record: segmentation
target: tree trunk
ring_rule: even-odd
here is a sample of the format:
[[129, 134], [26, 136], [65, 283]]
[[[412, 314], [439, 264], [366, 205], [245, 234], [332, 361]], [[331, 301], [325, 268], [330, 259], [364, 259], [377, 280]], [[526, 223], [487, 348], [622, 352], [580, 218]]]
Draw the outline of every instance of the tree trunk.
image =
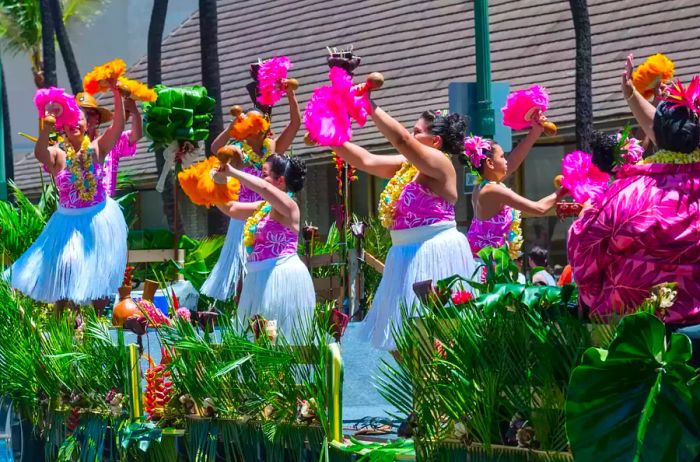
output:
[[43, 87], [57, 86], [56, 66], [56, 62], [54, 38], [54, 30], [50, 7], [50, 0], [40, 0], [40, 8], [42, 33], [43, 75]]
[[52, 17], [55, 33], [69, 80], [72, 92], [76, 94], [83, 91], [82, 79], [67, 31], [63, 19], [63, 11], [59, 0], [49, 0], [51, 8], [50, 13]]
[[576, 85], [575, 97], [576, 119], [576, 142], [577, 148], [586, 152], [590, 151], [590, 139], [593, 127], [592, 100], [592, 61], [591, 30], [587, 4], [587, 0], [569, 0], [575, 30], [576, 50]]
[[[162, 43], [168, 6], [168, 0], [154, 0], [148, 31], [147, 46], [147, 63], [148, 67], [147, 80], [148, 86], [152, 87], [162, 83], [162, 64], [161, 60], [162, 50]], [[179, 210], [175, 203], [175, 194], [173, 188], [177, 186], [176, 176], [169, 172], [162, 195], [163, 211], [168, 222], [168, 227], [177, 237], [183, 234], [182, 219]], [[160, 176], [164, 166], [163, 148], [155, 151], [157, 175]]]
[[8, 101], [7, 82], [5, 78], [4, 66], [0, 60], [0, 71], [2, 74], [2, 99], [4, 134], [4, 155], [6, 180], [14, 180], [14, 161], [12, 143], [12, 133], [10, 123], [10, 114]]
[[[216, 102], [212, 121], [209, 128], [210, 134], [205, 144], [206, 156], [210, 155], [210, 148], [212, 140], [223, 130], [223, 121], [221, 103], [221, 91], [218, 46], [217, 0], [199, 0], [200, 53], [201, 57], [202, 82], [210, 97], [214, 98]], [[225, 234], [229, 220], [216, 208], [210, 208], [208, 215], [208, 230], [210, 234]]]

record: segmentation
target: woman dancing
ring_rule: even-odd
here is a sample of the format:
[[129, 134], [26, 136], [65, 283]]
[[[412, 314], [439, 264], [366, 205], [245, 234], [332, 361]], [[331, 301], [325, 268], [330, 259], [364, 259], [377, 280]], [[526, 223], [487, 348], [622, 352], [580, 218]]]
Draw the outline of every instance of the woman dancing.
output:
[[456, 172], [451, 158], [462, 155], [464, 138], [467, 130], [467, 122], [462, 116], [441, 111], [425, 111], [415, 124], [411, 133], [372, 101], [371, 117], [378, 129], [400, 154], [390, 156], [373, 154], [361, 147], [349, 142], [333, 148], [336, 153], [356, 168], [375, 176], [391, 179], [380, 197], [379, 213], [383, 225], [391, 231], [392, 246], [387, 256], [384, 273], [365, 321], [362, 334], [374, 347], [386, 350], [396, 350], [392, 334], [392, 324], [401, 325], [403, 307], [412, 308], [417, 300], [412, 286], [418, 282], [429, 280], [437, 281], [457, 274], [470, 279], [476, 267], [465, 237], [456, 228], [454, 205], [458, 199]]
[[634, 89], [631, 80], [631, 58], [629, 58], [622, 80], [623, 93], [640, 125], [660, 150], [635, 165], [623, 165], [616, 173], [616, 179], [596, 201], [586, 204], [581, 216], [569, 230], [568, 253], [581, 299], [593, 312], [604, 315], [636, 308], [650, 293], [651, 287], [664, 282], [677, 282], [677, 300], [664, 314], [664, 322], [673, 325], [690, 325], [700, 323], [700, 248], [698, 236], [698, 204], [700, 200], [700, 112], [681, 86], [670, 89], [678, 98], [670, 98], [655, 108]]
[[124, 129], [124, 112], [121, 96], [115, 81], [109, 81], [115, 102], [115, 115], [111, 126], [92, 142], [86, 134], [86, 118], [81, 112], [78, 124], [64, 129], [64, 141], [55, 146], [49, 146], [49, 136], [52, 129], [53, 117], [45, 117], [34, 151], [36, 157], [53, 177], [59, 192], [59, 208], [52, 216], [35, 242], [12, 266], [12, 287], [35, 300], [48, 303], [69, 302], [79, 305], [114, 296], [121, 282], [127, 258], [127, 227], [118, 204], [107, 196], [102, 179], [102, 166], [106, 153], [110, 152]]
[[293, 326], [307, 326], [313, 319], [315, 303], [315, 293], [311, 277], [307, 268], [299, 258], [297, 252], [300, 216], [299, 207], [291, 196], [303, 189], [306, 173], [306, 165], [298, 158], [276, 154], [267, 158], [262, 167], [262, 178], [224, 164], [214, 178], [233, 177], [264, 200], [252, 202], [232, 202], [221, 208], [229, 217], [244, 222], [243, 239], [247, 256], [246, 270], [238, 308], [238, 319], [245, 324], [253, 315], [262, 315], [265, 319], [277, 321], [278, 330], [290, 338]]
[[[130, 97], [123, 97], [123, 103], [126, 123], [131, 117], [131, 129], [123, 131], [112, 149], [105, 157], [103, 167], [104, 172], [103, 181], [106, 193], [111, 197], [116, 193], [117, 179], [120, 159], [134, 156], [137, 148], [137, 142], [143, 137], [142, 118], [135, 100]], [[87, 123], [87, 133], [90, 139], [94, 140], [99, 134], [99, 125], [113, 119], [110, 111], [98, 105], [94, 97], [86, 92], [76, 94], [76, 99], [80, 108], [84, 111]]]
[[497, 248], [507, 244], [510, 255], [514, 259], [520, 256], [523, 243], [520, 212], [524, 212], [537, 216], [542, 216], [555, 205], [565, 192], [561, 189], [537, 201], [533, 201], [521, 196], [505, 186], [503, 182], [519, 168], [534, 144], [544, 130], [543, 125], [547, 119], [538, 112], [532, 116], [537, 123], [533, 125], [528, 134], [509, 155], [507, 160], [501, 146], [495, 141], [478, 137], [469, 137], [465, 142], [465, 153], [471, 167], [482, 179], [479, 185], [472, 194], [472, 201], [475, 215], [468, 230], [467, 237], [472, 251], [476, 254], [482, 249], [488, 246]]
[[[273, 153], [284, 154], [291, 145], [301, 125], [301, 116], [297, 100], [293, 89], [284, 82], [289, 105], [290, 122], [277, 138], [271, 138], [267, 128], [251, 135], [242, 140], [234, 139], [231, 143], [242, 151], [244, 164], [242, 171], [258, 177], [262, 177], [262, 166]], [[245, 255], [242, 245], [242, 237], [244, 221], [231, 217], [225, 241], [218, 261], [200, 290], [203, 294], [216, 300], [223, 301], [231, 299], [234, 295], [245, 265]], [[222, 132], [214, 141], [211, 146], [212, 153], [216, 154], [218, 150], [231, 141], [231, 132], [235, 132], [234, 128], [235, 120], [229, 128]], [[261, 200], [259, 194], [242, 182], [239, 202], [255, 203]], [[247, 117], [264, 117], [259, 111], [249, 111]], [[223, 213], [227, 213], [227, 206], [217, 206]], [[266, 125], [269, 128], [269, 120]]]

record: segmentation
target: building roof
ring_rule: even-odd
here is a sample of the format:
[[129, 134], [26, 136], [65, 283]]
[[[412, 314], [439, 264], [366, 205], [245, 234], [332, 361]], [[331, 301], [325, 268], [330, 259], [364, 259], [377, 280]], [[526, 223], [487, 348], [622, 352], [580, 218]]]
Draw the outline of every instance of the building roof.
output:
[[[385, 87], [375, 93], [375, 101], [406, 125], [411, 125], [421, 111], [428, 108], [446, 108], [448, 104], [448, 84], [452, 81], [475, 81], [474, 21], [471, 2], [460, 0], [356, 0], [352, 2], [332, 0], [268, 0], [262, 1], [218, 0], [218, 15], [220, 67], [224, 115], [231, 104], [250, 104], [245, 87], [249, 81], [248, 64], [272, 56], [286, 55], [294, 62], [291, 75], [301, 82], [298, 96], [303, 109], [314, 87], [327, 83], [326, 46], [354, 45], [355, 52], [362, 57], [362, 64], [355, 73], [358, 81], [372, 71], [382, 71], [386, 80]], [[695, 51], [696, 34], [700, 24], [700, 3], [696, 0], [650, 0], [641, 4], [633, 0], [588, 0], [592, 30], [594, 115], [597, 121], [630, 115], [620, 93], [620, 77], [626, 55], [633, 51], [639, 63], [650, 54], [662, 51], [675, 61], [678, 77], [685, 78], [700, 71], [700, 56]], [[574, 121], [575, 37], [569, 3], [565, 0], [491, 0], [490, 5], [491, 56], [493, 81], [508, 81], [514, 90], [537, 83], [547, 87], [551, 95], [548, 116], [562, 127], [572, 126]], [[166, 38], [163, 45], [163, 82], [169, 86], [190, 85], [201, 82], [198, 12], [196, 12]], [[148, 187], [156, 183], [153, 153], [146, 152], [147, 142], [142, 142], [137, 156], [122, 162], [124, 168], [136, 174], [142, 185]], [[366, 127], [355, 132], [354, 141], [370, 149], [385, 146], [386, 142], [370, 121]], [[16, 164], [16, 179], [27, 190], [36, 183], [36, 160]], [[305, 147], [299, 135], [294, 150], [310, 158], [324, 158], [328, 149]], [[283, 100], [275, 110], [274, 128], [277, 132], [287, 122], [286, 104]], [[130, 77], [146, 80], [147, 62], [144, 56], [129, 71]]]

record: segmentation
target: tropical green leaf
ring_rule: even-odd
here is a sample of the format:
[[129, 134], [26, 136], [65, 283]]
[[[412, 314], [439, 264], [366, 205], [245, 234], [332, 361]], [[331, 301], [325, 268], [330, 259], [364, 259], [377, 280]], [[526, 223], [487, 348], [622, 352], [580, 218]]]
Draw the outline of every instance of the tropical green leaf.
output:
[[673, 334], [667, 338], [664, 324], [652, 315], [645, 313], [636, 313], [622, 319], [615, 338], [608, 350], [591, 348], [586, 351], [580, 366], [575, 368], [571, 377], [566, 404], [566, 418], [567, 432], [576, 461], [693, 461], [700, 453], [700, 384], [693, 379], [697, 372], [686, 364], [691, 355], [691, 343], [685, 335]]

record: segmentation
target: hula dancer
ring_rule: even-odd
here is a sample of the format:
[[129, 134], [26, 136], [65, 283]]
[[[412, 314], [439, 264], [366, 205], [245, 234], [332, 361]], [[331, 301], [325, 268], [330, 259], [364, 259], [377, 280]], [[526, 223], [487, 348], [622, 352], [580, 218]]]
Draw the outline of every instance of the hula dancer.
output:
[[[127, 226], [119, 206], [106, 193], [102, 179], [102, 165], [106, 154], [114, 147], [124, 127], [124, 112], [121, 96], [115, 81], [108, 80], [115, 102], [115, 116], [111, 126], [92, 142], [86, 134], [87, 121], [72, 97], [59, 89], [40, 90], [35, 100], [43, 118], [39, 136], [34, 151], [36, 157], [53, 177], [59, 192], [59, 206], [36, 241], [12, 266], [12, 286], [35, 300], [48, 303], [69, 301], [79, 305], [114, 296], [121, 282], [127, 258]], [[49, 146], [49, 136], [55, 124], [65, 137], [55, 146]], [[74, 118], [67, 122], [67, 117], [74, 113]]]
[[372, 102], [370, 114], [376, 126], [400, 154], [391, 156], [376, 155], [350, 142], [334, 147], [335, 152], [354, 167], [375, 176], [391, 179], [380, 197], [379, 214], [383, 225], [391, 231], [392, 245], [385, 262], [385, 271], [372, 303], [372, 307], [364, 321], [363, 335], [378, 349], [395, 350], [391, 324], [400, 325], [402, 317], [402, 307], [410, 308], [417, 302], [413, 288], [414, 283], [431, 279], [435, 282], [456, 274], [470, 278], [475, 270], [474, 260], [465, 238], [456, 228], [454, 203], [458, 200], [456, 173], [451, 158], [462, 155], [467, 123], [462, 116], [441, 111], [426, 111], [418, 118], [412, 133]]
[[547, 120], [537, 111], [532, 117], [536, 121], [527, 135], [510, 154], [507, 161], [501, 146], [497, 142], [476, 136], [469, 137], [465, 142], [465, 153], [469, 164], [482, 180], [472, 195], [474, 214], [467, 236], [472, 251], [476, 254], [484, 247], [500, 247], [507, 244], [511, 258], [515, 259], [520, 256], [523, 241], [521, 227], [521, 211], [537, 216], [542, 216], [555, 205], [565, 192], [561, 189], [537, 201], [530, 200], [514, 192], [503, 183], [522, 163], [535, 142], [544, 131], [543, 125]]
[[297, 255], [300, 214], [299, 207], [291, 196], [303, 189], [306, 173], [306, 165], [297, 158], [276, 154], [266, 159], [262, 167], [262, 179], [224, 163], [216, 177], [232, 177], [238, 179], [242, 185], [259, 195], [264, 200], [252, 202], [232, 202], [221, 208], [232, 218], [244, 222], [243, 239], [247, 255], [246, 274], [243, 280], [242, 290], [238, 307], [238, 318], [245, 323], [254, 315], [262, 315], [265, 319], [277, 321], [278, 329], [289, 337], [294, 325], [307, 325], [313, 318], [315, 303], [315, 293], [311, 277], [307, 268]]

